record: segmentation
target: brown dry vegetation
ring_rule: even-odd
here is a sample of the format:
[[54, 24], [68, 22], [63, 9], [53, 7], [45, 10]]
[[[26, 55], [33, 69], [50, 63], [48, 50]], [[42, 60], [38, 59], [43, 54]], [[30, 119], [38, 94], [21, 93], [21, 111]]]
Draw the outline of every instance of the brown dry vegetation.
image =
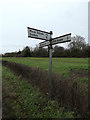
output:
[[[74, 110], [76, 114], [79, 113], [83, 116], [88, 112], [88, 99], [87, 84], [85, 83], [80, 83], [79, 85], [76, 79], [76, 77], [79, 79], [83, 77], [87, 77], [88, 70], [87, 72], [87, 70], [83, 71], [83, 70], [79, 72], [80, 71], [71, 70], [69, 74], [69, 77], [67, 78], [62, 75], [53, 74], [53, 99], [58, 100], [60, 106], [62, 106], [69, 109]], [[48, 96], [49, 90], [49, 85], [48, 87], [49, 81], [49, 73], [46, 71], [42, 70], [38, 68], [32, 68], [25, 65], [19, 64], [13, 62], [3, 61], [2, 63], [14, 71], [18, 76], [26, 78], [26, 80], [39, 88], [44, 94]]]

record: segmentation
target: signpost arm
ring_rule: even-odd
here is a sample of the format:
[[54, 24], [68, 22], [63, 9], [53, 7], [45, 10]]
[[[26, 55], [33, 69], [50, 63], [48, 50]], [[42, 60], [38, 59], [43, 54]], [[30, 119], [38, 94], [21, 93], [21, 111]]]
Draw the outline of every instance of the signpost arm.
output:
[[52, 31], [50, 31], [50, 40], [49, 53], [50, 64], [49, 65], [49, 99], [53, 99], [53, 87], [52, 74]]

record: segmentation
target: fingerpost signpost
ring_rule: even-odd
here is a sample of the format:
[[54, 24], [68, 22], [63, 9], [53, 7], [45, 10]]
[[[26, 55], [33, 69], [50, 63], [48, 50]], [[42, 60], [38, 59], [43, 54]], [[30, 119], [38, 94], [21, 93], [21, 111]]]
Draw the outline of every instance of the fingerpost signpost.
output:
[[71, 33], [67, 34], [54, 38], [52, 38], [53, 31], [52, 33], [52, 31], [48, 32], [47, 32], [40, 30], [29, 27], [27, 27], [28, 33], [28, 37], [37, 39], [46, 40], [43, 42], [39, 43], [39, 46], [40, 48], [48, 46], [49, 50], [49, 56], [50, 60], [49, 63], [50, 61], [49, 66], [49, 98], [52, 99], [53, 99], [53, 87], [52, 72], [52, 45], [53, 45], [61, 43], [70, 42], [71, 40]]

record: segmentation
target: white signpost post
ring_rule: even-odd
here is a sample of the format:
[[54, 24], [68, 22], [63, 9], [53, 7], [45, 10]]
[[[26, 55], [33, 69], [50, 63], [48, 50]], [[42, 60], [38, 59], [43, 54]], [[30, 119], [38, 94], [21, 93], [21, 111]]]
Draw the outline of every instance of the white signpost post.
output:
[[48, 32], [43, 31], [28, 27], [27, 26], [28, 32], [28, 37], [34, 38], [37, 39], [46, 40], [43, 42], [39, 43], [39, 46], [40, 48], [48, 46], [49, 48], [49, 55], [50, 59], [49, 72], [49, 98], [52, 99], [53, 99], [53, 88], [52, 73], [52, 45], [58, 44], [61, 43], [70, 42], [71, 40], [71, 33], [67, 34], [54, 38], [52, 38], [52, 33], [53, 35], [52, 31]]

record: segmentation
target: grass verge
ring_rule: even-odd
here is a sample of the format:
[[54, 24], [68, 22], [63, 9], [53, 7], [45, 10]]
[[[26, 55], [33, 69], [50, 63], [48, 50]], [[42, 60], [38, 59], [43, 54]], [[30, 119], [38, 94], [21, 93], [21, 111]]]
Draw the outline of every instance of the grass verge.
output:
[[3, 101], [3, 106], [2, 110], [3, 114], [3, 118], [74, 118], [73, 115], [74, 113], [70, 111], [65, 110], [65, 108], [61, 107], [59, 109], [58, 103], [55, 101], [49, 101], [39, 90], [39, 89], [33, 86], [19, 76], [15, 76], [11, 70], [3, 66], [3, 70], [2, 68], [3, 74], [2, 73], [3, 83]]

